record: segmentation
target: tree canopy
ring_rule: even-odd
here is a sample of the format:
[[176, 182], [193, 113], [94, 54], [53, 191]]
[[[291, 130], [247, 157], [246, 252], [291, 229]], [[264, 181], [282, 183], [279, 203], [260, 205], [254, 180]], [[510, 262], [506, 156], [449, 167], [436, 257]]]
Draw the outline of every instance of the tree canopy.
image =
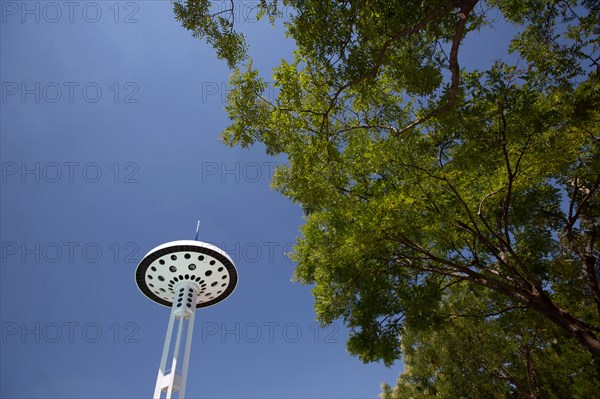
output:
[[[237, 3], [230, 1], [231, 9], [212, 14], [208, 0], [175, 1], [176, 18], [196, 36], [207, 40], [232, 69], [226, 109], [232, 121], [223, 133], [225, 144], [246, 147], [261, 141], [270, 154], [286, 154], [288, 162], [277, 169], [272, 186], [304, 208], [307, 217], [293, 255], [298, 264], [294, 278], [313, 287], [317, 318], [325, 324], [341, 318], [351, 330], [347, 349], [365, 361], [383, 361], [389, 365], [402, 357], [406, 366], [395, 387], [384, 386], [383, 398], [427, 397], [589, 397], [600, 390], [600, 257], [598, 250], [600, 215], [600, 77], [599, 68], [600, 4], [594, 1], [493, 0], [483, 1], [286, 0], [258, 2], [259, 16], [274, 22], [281, 17], [281, 5], [294, 11], [285, 22], [287, 33], [297, 44], [293, 62], [283, 61], [272, 71], [277, 91], [273, 99], [264, 94], [268, 82], [253, 66], [249, 46], [231, 18]], [[461, 42], [474, 31], [510, 23], [516, 32], [508, 50], [512, 55], [483, 70], [461, 63]]]

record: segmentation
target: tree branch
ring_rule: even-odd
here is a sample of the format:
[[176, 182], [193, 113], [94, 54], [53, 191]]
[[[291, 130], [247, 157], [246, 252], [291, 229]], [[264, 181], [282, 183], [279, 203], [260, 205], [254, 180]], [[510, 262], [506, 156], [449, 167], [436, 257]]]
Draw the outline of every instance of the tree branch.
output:
[[451, 80], [450, 93], [448, 101], [446, 104], [438, 108], [421, 118], [416, 120], [400, 130], [399, 133], [402, 133], [411, 129], [452, 108], [455, 104], [460, 80], [460, 69], [458, 59], [458, 52], [462, 38], [466, 29], [466, 22], [468, 16], [479, 0], [473, 0], [465, 3], [461, 9], [460, 18], [455, 33], [450, 53], [449, 62], [449, 68], [451, 72]]
[[[377, 75], [381, 66], [385, 55], [390, 46], [399, 39], [419, 32], [433, 20], [443, 14], [443, 12], [456, 7], [460, 5], [460, 1], [455, 0], [448, 3], [429, 14], [418, 23], [411, 27], [402, 30], [386, 40], [379, 52], [375, 60], [375, 65], [366, 73], [358, 77], [353, 80], [342, 85], [334, 94], [330, 101], [322, 121], [320, 130], [322, 131], [329, 114], [335, 105], [338, 98], [344, 90], [366, 79]], [[458, 30], [461, 26], [464, 33], [464, 25], [466, 20], [460, 20]], [[473, 6], [478, 0], [473, 1]], [[451, 62], [451, 71], [452, 69], [452, 60]], [[458, 67], [458, 63], [456, 63], [456, 67]]]

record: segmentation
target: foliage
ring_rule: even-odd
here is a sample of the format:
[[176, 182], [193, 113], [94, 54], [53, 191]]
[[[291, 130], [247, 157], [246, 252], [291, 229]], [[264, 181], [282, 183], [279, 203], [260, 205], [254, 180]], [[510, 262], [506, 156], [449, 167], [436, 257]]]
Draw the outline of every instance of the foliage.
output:
[[[473, 286], [466, 286], [464, 282], [448, 288], [441, 310], [445, 316], [441, 325], [422, 329], [407, 329], [403, 335], [403, 352], [408, 364], [394, 388], [384, 384], [382, 398], [387, 399], [434, 398], [529, 398], [533, 397], [550, 398], [593, 398], [600, 389], [600, 382], [597, 377], [597, 370], [590, 355], [576, 347], [577, 343], [560, 332], [556, 326], [522, 306], [511, 306], [501, 297], [488, 290]], [[489, 309], [502, 309], [495, 312]]]
[[[596, 2], [516, 0], [477, 1], [289, 0], [282, 4], [295, 10], [286, 29], [297, 45], [293, 63], [284, 61], [272, 72], [279, 92], [273, 100], [264, 97], [265, 81], [252, 65], [243, 36], [217, 17], [207, 14], [205, 0], [175, 3], [177, 18], [197, 36], [206, 38], [233, 69], [227, 107], [232, 122], [222, 135], [227, 144], [246, 147], [262, 141], [270, 154], [287, 154], [288, 164], [278, 168], [272, 185], [306, 210], [306, 221], [295, 249], [296, 279], [313, 285], [317, 318], [325, 324], [341, 317], [352, 330], [347, 348], [366, 362], [382, 360], [389, 365], [403, 356], [407, 366], [395, 389], [385, 387], [383, 397], [587, 397], [598, 389], [600, 374], [600, 262], [596, 252], [600, 218], [600, 117], [600, 78], [598, 68], [600, 5]], [[489, 28], [498, 14], [517, 31], [510, 48], [519, 61], [498, 60], [488, 71], [459, 65], [461, 41], [475, 30]], [[257, 5], [272, 21], [279, 15], [276, 1]]]

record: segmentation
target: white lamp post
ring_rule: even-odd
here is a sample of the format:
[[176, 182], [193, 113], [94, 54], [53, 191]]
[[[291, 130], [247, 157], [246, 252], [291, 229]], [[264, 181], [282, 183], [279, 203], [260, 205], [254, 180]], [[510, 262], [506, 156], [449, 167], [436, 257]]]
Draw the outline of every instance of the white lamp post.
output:
[[180, 240], [166, 243], [154, 248], [144, 256], [136, 270], [136, 283], [143, 294], [153, 301], [171, 308], [166, 337], [154, 392], [154, 399], [164, 398], [169, 399], [176, 397], [180, 399], [185, 398], [185, 390], [196, 308], [211, 306], [223, 300], [231, 294], [237, 285], [237, 271], [231, 258], [221, 249], [213, 245], [195, 240]]

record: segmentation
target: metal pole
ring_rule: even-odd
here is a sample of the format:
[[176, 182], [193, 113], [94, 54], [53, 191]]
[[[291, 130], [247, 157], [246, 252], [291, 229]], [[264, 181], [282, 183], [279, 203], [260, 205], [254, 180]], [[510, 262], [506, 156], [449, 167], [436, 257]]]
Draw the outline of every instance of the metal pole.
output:
[[[196, 299], [198, 288], [196, 284], [190, 281], [183, 281], [175, 286], [176, 297], [173, 302], [170, 318], [154, 394], [154, 399], [161, 399], [162, 393], [166, 392], [165, 399], [172, 399], [175, 392], [178, 399], [184, 399], [188, 367], [192, 341]], [[175, 330], [175, 321], [177, 321], [177, 330], [174, 342], [172, 342], [173, 334]], [[171, 354], [170, 350], [174, 343], [174, 350]], [[170, 369], [165, 369], [169, 363], [171, 365]], [[187, 328], [184, 328], [184, 323], [187, 323]], [[184, 330], [185, 332], [185, 342], [184, 339]]]

